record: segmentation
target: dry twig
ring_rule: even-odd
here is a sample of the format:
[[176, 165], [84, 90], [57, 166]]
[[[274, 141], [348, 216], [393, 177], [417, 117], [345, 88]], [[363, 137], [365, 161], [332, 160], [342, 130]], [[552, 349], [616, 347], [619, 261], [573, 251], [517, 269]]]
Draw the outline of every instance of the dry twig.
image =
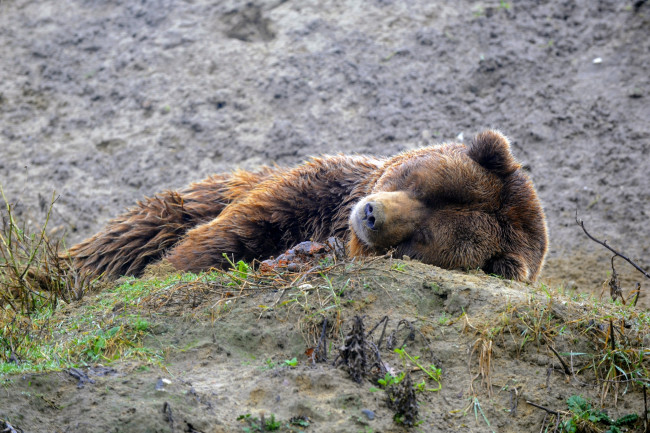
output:
[[643, 274], [646, 278], [650, 279], [650, 274], [639, 266], [634, 262], [626, 256], [611, 247], [607, 244], [607, 240], [601, 241], [592, 236], [586, 229], [582, 220], [578, 218], [578, 214], [576, 209], [576, 214], [575, 218], [576, 222], [582, 229], [588, 238], [610, 250], [611, 252], [625, 260], [636, 269]]

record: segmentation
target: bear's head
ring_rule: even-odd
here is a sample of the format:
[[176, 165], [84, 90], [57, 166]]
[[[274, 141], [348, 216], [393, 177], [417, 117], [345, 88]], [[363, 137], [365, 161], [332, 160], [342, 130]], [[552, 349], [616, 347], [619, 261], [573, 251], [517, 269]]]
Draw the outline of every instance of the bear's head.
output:
[[380, 253], [393, 249], [398, 258], [404, 255], [441, 267], [466, 269], [481, 268], [486, 272], [517, 280], [534, 281], [539, 275], [547, 249], [547, 233], [544, 213], [532, 183], [512, 156], [507, 138], [497, 131], [489, 130], [477, 135], [467, 146], [455, 143], [429, 147], [403, 153], [389, 159], [370, 182], [369, 193], [353, 206], [349, 220], [351, 231], [348, 247], [352, 255], [364, 255]]

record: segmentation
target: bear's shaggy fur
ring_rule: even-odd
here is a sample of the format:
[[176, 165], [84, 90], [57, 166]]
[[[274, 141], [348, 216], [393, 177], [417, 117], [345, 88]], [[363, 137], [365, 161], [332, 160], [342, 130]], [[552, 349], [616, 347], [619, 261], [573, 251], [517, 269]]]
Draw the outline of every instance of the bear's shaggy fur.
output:
[[445, 268], [477, 268], [512, 279], [534, 281], [539, 275], [547, 249], [547, 234], [544, 214], [531, 181], [511, 155], [509, 142], [500, 132], [489, 130], [479, 134], [467, 145], [451, 143], [408, 151], [386, 159], [342, 155], [318, 157], [292, 169], [266, 168], [254, 173], [243, 171], [213, 176], [177, 192], [169, 191], [145, 200], [124, 214], [111, 221], [105, 229], [67, 251], [76, 267], [93, 275], [119, 276], [139, 274], [147, 264], [165, 257], [179, 270], [200, 271], [225, 265], [224, 254], [248, 261], [273, 256], [304, 240], [324, 241], [331, 235], [345, 240], [348, 254], [354, 256], [380, 254], [394, 248], [397, 258], [403, 255]]

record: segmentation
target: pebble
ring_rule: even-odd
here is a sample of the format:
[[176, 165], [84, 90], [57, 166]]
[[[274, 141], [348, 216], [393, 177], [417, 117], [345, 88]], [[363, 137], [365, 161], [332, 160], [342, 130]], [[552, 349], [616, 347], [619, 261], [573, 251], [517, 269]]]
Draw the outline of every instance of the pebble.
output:
[[159, 378], [157, 381], [155, 388], [156, 391], [165, 391], [164, 386], [172, 383], [171, 380], [170, 380], [166, 378]]
[[157, 381], [155, 388], [156, 391], [164, 391], [164, 383], [160, 377]]
[[375, 413], [372, 411], [368, 409], [362, 409], [361, 411], [368, 419], [369, 420], [373, 420], [375, 417]]

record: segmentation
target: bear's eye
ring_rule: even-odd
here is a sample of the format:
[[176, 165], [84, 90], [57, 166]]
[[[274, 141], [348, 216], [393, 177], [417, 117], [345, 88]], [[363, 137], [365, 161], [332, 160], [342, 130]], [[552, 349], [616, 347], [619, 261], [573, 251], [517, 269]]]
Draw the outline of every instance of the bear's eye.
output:
[[454, 205], [470, 203], [472, 200], [471, 194], [463, 187], [454, 186], [450, 186], [444, 189], [417, 189], [413, 190], [412, 195], [418, 200], [425, 204], [428, 208], [439, 209], [449, 205]]
[[453, 203], [448, 197], [444, 195], [434, 194], [429, 194], [431, 195], [426, 195], [419, 198], [420, 201], [425, 204], [426, 207], [430, 209], [439, 209], [443, 208], [448, 205]]

